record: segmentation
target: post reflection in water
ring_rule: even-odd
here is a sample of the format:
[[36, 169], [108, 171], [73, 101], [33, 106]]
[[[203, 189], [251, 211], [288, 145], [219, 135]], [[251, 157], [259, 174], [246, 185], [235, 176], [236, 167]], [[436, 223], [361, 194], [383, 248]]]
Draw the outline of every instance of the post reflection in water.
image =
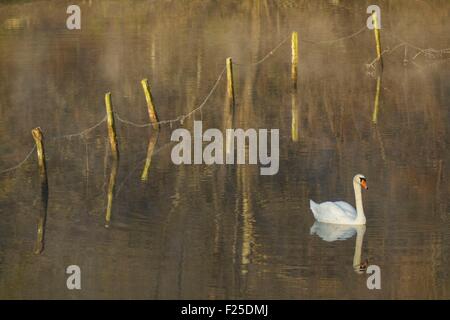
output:
[[39, 215], [37, 221], [37, 234], [35, 248], [34, 250], [35, 254], [40, 254], [44, 250], [45, 242], [45, 230], [47, 217], [48, 203], [48, 183], [42, 183], [41, 186], [40, 202], [40, 206]]
[[36, 254], [41, 254], [44, 249], [45, 241], [45, 230], [47, 217], [48, 203], [48, 182], [46, 158], [45, 150], [44, 145], [44, 137], [42, 132], [40, 128], [36, 128], [32, 130], [33, 140], [35, 140], [37, 152], [38, 164], [39, 177], [40, 185], [40, 202], [39, 215], [37, 221], [37, 234], [34, 252]]
[[[232, 129], [234, 125], [235, 121], [235, 111], [234, 113], [235, 108], [232, 104], [232, 99], [229, 98], [227, 94], [224, 100], [225, 100], [223, 111], [223, 129], [226, 134], [226, 129]], [[232, 150], [230, 149], [232, 145], [231, 141], [232, 137], [232, 135], [225, 135], [225, 159], [228, 158]]]
[[291, 124], [291, 138], [293, 142], [297, 142], [299, 138], [299, 123], [300, 119], [299, 112], [299, 107], [297, 103], [297, 89], [292, 89], [291, 94], [291, 119], [292, 117]]
[[146, 158], [144, 168], [142, 172], [141, 179], [143, 182], [148, 181], [148, 177], [152, 159], [153, 153], [158, 140], [159, 134], [159, 128], [158, 130], [154, 130], [154, 132], [151, 132], [148, 145]]
[[376, 85], [376, 92], [374, 100], [374, 108], [372, 118], [372, 122], [375, 124], [377, 124], [378, 119], [379, 107], [380, 100], [381, 82], [381, 75], [378, 75]]
[[241, 190], [240, 198], [241, 204], [239, 212], [242, 221], [242, 231], [241, 270], [242, 275], [245, 275], [248, 271], [248, 266], [251, 261], [252, 254], [255, 249], [254, 224], [255, 223], [253, 214], [252, 201], [249, 190], [249, 178], [248, 173], [245, 172], [246, 168], [243, 166], [239, 166], [237, 170], [237, 175], [238, 190]]
[[119, 163], [119, 159], [113, 156], [112, 160], [108, 186], [107, 191], [107, 201], [105, 219], [105, 227], [108, 228], [110, 227], [110, 223], [112, 214], [113, 207], [113, 203], [115, 192], [115, 188], [116, 184], [117, 174]]

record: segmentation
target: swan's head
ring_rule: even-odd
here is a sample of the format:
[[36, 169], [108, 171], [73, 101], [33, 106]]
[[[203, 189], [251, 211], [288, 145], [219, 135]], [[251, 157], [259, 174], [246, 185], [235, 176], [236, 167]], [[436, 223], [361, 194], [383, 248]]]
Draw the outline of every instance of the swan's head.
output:
[[362, 188], [368, 190], [367, 181], [365, 176], [361, 174], [356, 174], [353, 180], [353, 181], [361, 185]]

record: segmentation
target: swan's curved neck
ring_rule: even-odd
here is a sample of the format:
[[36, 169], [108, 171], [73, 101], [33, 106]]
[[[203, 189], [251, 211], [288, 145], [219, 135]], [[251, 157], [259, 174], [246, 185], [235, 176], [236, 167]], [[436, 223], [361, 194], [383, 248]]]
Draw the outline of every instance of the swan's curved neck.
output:
[[364, 213], [364, 211], [362, 201], [361, 188], [360, 184], [356, 181], [353, 182], [354, 187], [355, 197], [356, 207], [357, 215], [356, 220], [360, 222], [364, 222], [365, 224], [366, 219]]

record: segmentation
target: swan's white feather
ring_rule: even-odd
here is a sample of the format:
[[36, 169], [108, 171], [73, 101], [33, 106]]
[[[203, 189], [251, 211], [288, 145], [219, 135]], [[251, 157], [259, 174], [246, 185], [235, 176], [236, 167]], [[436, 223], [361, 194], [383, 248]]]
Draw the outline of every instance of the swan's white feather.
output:
[[320, 222], [338, 224], [354, 224], [356, 219], [357, 214], [355, 209], [349, 204], [343, 201], [333, 202], [329, 201], [318, 204], [311, 200], [310, 201], [310, 207], [313, 213], [316, 220]]
[[344, 201], [337, 201], [333, 203], [340, 207], [345, 211], [353, 216], [353, 218], [356, 218], [357, 214], [357, 212], [355, 208], [351, 205], [348, 203]]

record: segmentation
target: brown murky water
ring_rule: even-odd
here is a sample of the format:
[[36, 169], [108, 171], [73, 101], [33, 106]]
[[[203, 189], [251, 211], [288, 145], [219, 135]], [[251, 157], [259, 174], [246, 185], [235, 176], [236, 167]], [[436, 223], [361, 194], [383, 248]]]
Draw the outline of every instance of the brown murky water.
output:
[[[449, 1], [381, 1], [382, 19], [381, 39], [384, 50], [408, 42], [385, 55], [382, 76], [365, 66], [375, 58], [373, 31], [365, 30], [351, 38], [328, 42], [359, 31], [365, 25], [367, 1], [244, 1], [123, 1], [82, 1], [82, 30], [70, 31], [65, 28], [67, 1], [0, 2], [0, 171], [19, 163], [34, 145], [30, 130], [38, 125], [44, 131], [49, 183], [49, 192], [44, 252], [34, 255], [38, 217], [42, 214], [36, 154], [16, 170], [0, 175], [0, 298], [338, 298], [450, 298], [450, 207], [449, 194], [450, 64], [448, 52], [427, 51], [417, 56], [419, 48], [450, 48]], [[170, 133], [179, 126], [192, 129], [194, 119], [203, 121], [204, 128], [236, 128], [280, 128], [280, 170], [276, 176], [259, 176], [259, 166], [175, 165], [170, 160]], [[297, 91], [291, 91], [289, 40], [262, 63], [255, 66], [235, 65], [236, 107], [233, 120], [225, 104], [226, 86], [224, 78], [205, 106], [182, 124], [162, 127], [152, 158], [147, 182], [141, 182], [149, 141], [156, 131], [117, 122], [121, 158], [117, 167], [109, 230], [104, 227], [110, 177], [114, 167], [108, 153], [106, 125], [102, 124], [82, 137], [52, 139], [91, 127], [104, 117], [104, 92], [111, 91], [117, 115], [137, 123], [149, 122], [140, 80], [148, 77], [160, 119], [171, 119], [190, 111], [203, 101], [230, 55], [236, 63], [246, 64], [261, 58], [295, 30], [299, 32], [299, 81]], [[351, 179], [358, 172], [366, 175], [370, 189], [362, 195], [368, 224], [365, 229], [352, 230], [353, 237], [343, 241], [327, 242], [309, 232], [314, 222], [308, 201], [343, 200], [354, 203]], [[381, 268], [382, 290], [367, 290], [367, 274], [354, 272], [353, 263], [367, 259]], [[81, 266], [82, 291], [66, 289], [66, 267], [73, 264]], [[334, 231], [322, 227], [323, 238]]]

